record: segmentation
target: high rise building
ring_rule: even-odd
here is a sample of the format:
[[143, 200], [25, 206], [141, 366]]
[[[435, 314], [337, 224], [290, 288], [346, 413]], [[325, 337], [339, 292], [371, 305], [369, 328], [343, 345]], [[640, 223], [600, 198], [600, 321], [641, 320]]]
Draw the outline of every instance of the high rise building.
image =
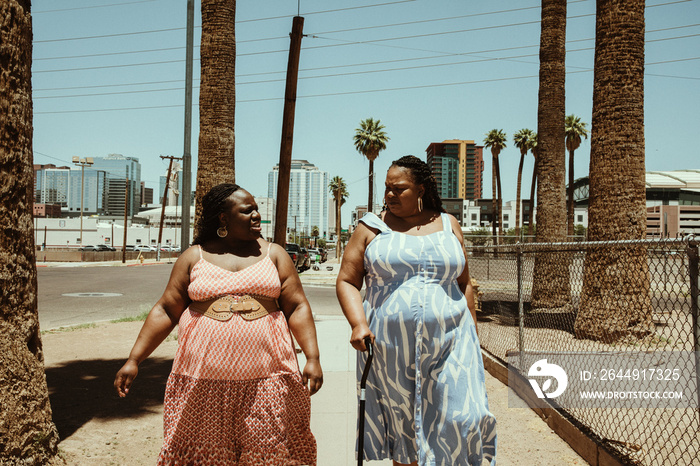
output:
[[[314, 226], [318, 226], [320, 238], [328, 237], [329, 232], [328, 228], [329, 176], [327, 172], [322, 171], [317, 167], [305, 160], [291, 160], [291, 167], [287, 220], [287, 228], [296, 229], [298, 234], [310, 236]], [[268, 197], [276, 199], [279, 174], [279, 165], [276, 165], [268, 174]]]
[[[120, 217], [124, 215], [124, 209], [126, 203], [127, 209], [127, 215], [131, 217], [139, 212], [139, 208], [141, 204], [140, 174], [141, 168], [138, 158], [124, 156], [120, 154], [111, 154], [106, 157], [93, 157], [94, 163], [89, 170], [103, 170], [106, 174], [105, 197], [105, 215], [110, 216], [116, 216]], [[127, 178], [129, 182], [128, 189], [128, 198], [125, 203], [126, 182]]]
[[[141, 193], [140, 164], [137, 158], [113, 154], [106, 157], [93, 157], [93, 164], [82, 168], [74, 166], [57, 167], [51, 164], [34, 166], [34, 202], [38, 204], [57, 204], [61, 206], [61, 210], [64, 215], [74, 216], [80, 214], [81, 198], [84, 214], [98, 214], [108, 216], [123, 217], [126, 203], [129, 218], [138, 213], [141, 202]], [[126, 178], [129, 182], [128, 198], [125, 204]], [[84, 180], [84, 186], [80, 185]]]
[[[81, 206], [81, 197], [82, 195], [83, 213], [88, 214], [104, 214], [106, 174], [103, 170], [96, 170], [91, 167], [85, 169], [83, 174], [79, 168], [66, 166], [58, 167], [52, 164], [34, 166], [34, 200], [35, 204], [59, 205], [64, 216], [79, 215]], [[85, 184], [84, 188], [80, 189], [83, 179]]]
[[481, 198], [483, 193], [483, 172], [484, 168], [483, 155], [483, 146], [479, 146], [472, 140], [446, 140], [441, 143], [431, 143], [426, 150], [427, 163], [436, 179], [438, 190], [442, 199], [468, 199], [473, 200]]

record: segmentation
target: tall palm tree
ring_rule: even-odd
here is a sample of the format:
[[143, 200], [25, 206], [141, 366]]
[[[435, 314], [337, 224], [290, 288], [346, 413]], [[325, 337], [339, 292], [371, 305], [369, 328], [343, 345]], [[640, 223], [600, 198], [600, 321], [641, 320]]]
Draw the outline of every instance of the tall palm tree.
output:
[[319, 227], [315, 225], [311, 227], [311, 235], [314, 239], [313, 247], [317, 247], [318, 240], [318, 236], [320, 235]]
[[[567, 4], [566, 0], [543, 0], [541, 14], [540, 57], [538, 104], [537, 173], [538, 180], [537, 195], [537, 223], [536, 236], [537, 242], [557, 242], [564, 241], [566, 237], [566, 228], [565, 143], [564, 127], [565, 111], [565, 60], [566, 20]], [[570, 306], [568, 263], [561, 255], [544, 253], [537, 255], [533, 278], [532, 301], [533, 309], [556, 309]]]
[[529, 129], [522, 129], [514, 134], [513, 138], [514, 144], [520, 151], [520, 158], [517, 178], [516, 197], [516, 205], [515, 234], [516, 238], [520, 238], [520, 226], [521, 194], [521, 186], [522, 172], [525, 156], [530, 148], [530, 142], [533, 132]]
[[574, 151], [579, 148], [582, 141], [581, 136], [588, 138], [588, 132], [586, 128], [587, 124], [581, 120], [577, 115], [572, 114], [565, 117], [565, 139], [566, 147], [569, 152], [568, 183], [567, 202], [567, 235], [573, 238], [574, 230], [574, 205], [573, 196], [574, 174]]
[[[591, 145], [588, 238], [593, 241], [610, 240], [633, 240], [645, 238], [646, 229], [645, 186], [644, 96], [644, 60], [645, 2], [641, 0], [597, 0]], [[609, 342], [625, 337], [641, 337], [654, 330], [651, 305], [648, 256], [645, 248], [629, 246], [624, 252], [609, 248], [590, 250], [586, 255], [581, 303], [575, 324], [576, 337]]]
[[52, 414], [45, 375], [42, 343], [37, 308], [37, 278], [33, 223], [33, 177], [32, 120], [33, 110], [31, 80], [32, 48], [32, 22], [29, 0], [2, 0], [0, 4], [0, 34], [3, 44], [0, 48], [0, 101], [0, 163], [3, 185], [0, 195], [0, 214], [3, 219], [3, 226], [0, 230], [0, 330], [0, 464], [47, 464], [57, 453], [58, 433], [51, 419]]
[[[500, 243], [499, 238], [503, 236], [501, 208], [502, 204], [500, 170], [499, 161], [498, 157], [500, 153], [506, 146], [507, 137], [503, 130], [493, 129], [487, 133], [484, 142], [485, 147], [491, 149], [492, 155], [492, 189], [493, 197], [492, 201], [493, 217], [494, 219], [492, 227], [493, 234], [496, 239], [496, 244]], [[498, 224], [498, 234], [496, 234], [496, 227]]]
[[356, 150], [369, 160], [369, 181], [368, 212], [373, 212], [373, 194], [374, 172], [374, 161], [378, 156], [380, 151], [386, 149], [386, 144], [389, 139], [384, 130], [385, 128], [378, 119], [370, 118], [360, 121], [360, 127], [356, 129], [353, 139]]
[[201, 214], [201, 199], [212, 187], [223, 182], [235, 183], [235, 161], [234, 157], [235, 141], [234, 123], [235, 113], [235, 61], [236, 53], [235, 30], [235, 0], [201, 0], [202, 27], [200, 53], [201, 72], [199, 96], [200, 131], [199, 135], [195, 218]]
[[529, 148], [535, 160], [533, 167], [532, 179], [531, 184], [529, 203], [529, 213], [530, 215], [528, 229], [528, 235], [533, 235], [534, 231], [533, 227], [536, 223], [534, 213], [537, 176], [537, 133], [533, 132], [530, 137], [528, 142]]
[[338, 176], [334, 176], [329, 184], [329, 189], [333, 196], [335, 203], [336, 210], [335, 211], [335, 217], [336, 223], [335, 227], [336, 235], [336, 258], [340, 260], [341, 254], [340, 248], [341, 244], [340, 236], [341, 230], [341, 207], [345, 202], [348, 195], [347, 186], [343, 179]]

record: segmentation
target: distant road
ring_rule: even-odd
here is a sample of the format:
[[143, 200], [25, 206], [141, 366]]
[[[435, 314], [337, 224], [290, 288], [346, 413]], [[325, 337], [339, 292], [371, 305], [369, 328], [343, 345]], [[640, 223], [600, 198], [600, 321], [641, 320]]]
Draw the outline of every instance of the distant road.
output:
[[[47, 330], [59, 327], [113, 320], [137, 315], [149, 310], [161, 296], [166, 285], [173, 265], [166, 262], [160, 264], [128, 267], [91, 265], [59, 267], [38, 267], [38, 300], [39, 318], [41, 330]], [[318, 315], [342, 315], [333, 287], [311, 286], [305, 285], [304, 289], [312, 307], [312, 311]]]

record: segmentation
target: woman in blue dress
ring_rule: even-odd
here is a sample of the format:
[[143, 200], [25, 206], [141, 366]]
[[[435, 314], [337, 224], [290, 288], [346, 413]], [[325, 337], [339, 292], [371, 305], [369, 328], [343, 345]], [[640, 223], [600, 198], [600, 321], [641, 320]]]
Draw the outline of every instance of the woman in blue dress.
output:
[[[374, 358], [367, 384], [364, 442], [364, 458], [368, 460], [392, 459], [395, 465], [470, 465], [495, 464], [496, 442], [495, 419], [489, 411], [485, 386], [483, 362], [476, 330], [476, 316], [461, 228], [456, 219], [443, 211], [434, 178], [427, 164], [413, 156], [405, 156], [393, 162], [387, 173], [384, 199], [386, 207], [381, 218], [372, 213], [363, 216], [344, 253], [336, 287], [338, 299], [352, 329], [351, 345], [359, 351], [357, 371], [359, 377], [366, 361], [364, 338], [369, 336], [374, 344]], [[366, 288], [364, 302], [360, 292], [364, 280]]]

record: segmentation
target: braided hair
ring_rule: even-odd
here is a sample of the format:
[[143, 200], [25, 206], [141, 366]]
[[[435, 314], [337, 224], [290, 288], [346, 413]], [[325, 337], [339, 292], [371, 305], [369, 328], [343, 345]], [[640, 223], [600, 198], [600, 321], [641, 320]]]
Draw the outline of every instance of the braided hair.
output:
[[200, 245], [212, 239], [216, 239], [216, 231], [219, 227], [219, 215], [224, 211], [227, 206], [227, 200], [234, 192], [241, 188], [237, 184], [229, 183], [223, 183], [215, 186], [208, 191], [202, 198], [202, 210], [197, 222], [197, 233], [193, 243]]
[[423, 196], [423, 203], [424, 209], [428, 209], [440, 212], [445, 212], [437, 189], [437, 183], [427, 163], [412, 155], [406, 155], [392, 162], [390, 167], [399, 167], [407, 169], [410, 173], [415, 183], [419, 185], [423, 185], [425, 192]]

